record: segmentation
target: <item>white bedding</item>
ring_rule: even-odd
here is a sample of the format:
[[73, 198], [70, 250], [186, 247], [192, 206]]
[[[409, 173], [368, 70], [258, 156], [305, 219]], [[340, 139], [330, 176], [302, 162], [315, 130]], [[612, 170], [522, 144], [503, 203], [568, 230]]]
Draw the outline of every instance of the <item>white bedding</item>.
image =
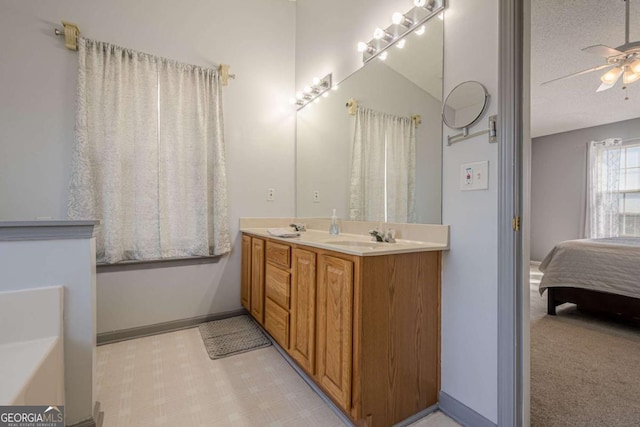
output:
[[607, 239], [594, 239], [572, 240], [559, 243], [553, 248], [540, 265], [540, 270], [544, 273], [539, 289], [541, 295], [548, 287], [574, 287], [640, 298], [640, 238], [611, 238]]

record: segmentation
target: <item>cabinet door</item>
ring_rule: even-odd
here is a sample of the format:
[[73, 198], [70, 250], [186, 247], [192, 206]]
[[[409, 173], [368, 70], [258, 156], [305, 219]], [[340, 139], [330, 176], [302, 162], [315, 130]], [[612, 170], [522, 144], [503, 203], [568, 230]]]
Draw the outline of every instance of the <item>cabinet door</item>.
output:
[[251, 237], [244, 235], [242, 237], [241, 271], [241, 304], [247, 311], [251, 311], [250, 291], [251, 271]]
[[251, 288], [250, 292], [251, 306], [251, 314], [262, 326], [264, 322], [264, 277], [265, 271], [265, 240], [257, 238], [252, 238], [251, 253]]
[[319, 268], [317, 310], [318, 333], [317, 348], [317, 366], [316, 377], [319, 383], [330, 396], [348, 412], [351, 408], [352, 340], [353, 282], [353, 262], [328, 255], [320, 254], [319, 259]]
[[313, 376], [315, 369], [315, 339], [316, 281], [316, 253], [296, 248], [293, 253], [293, 274], [291, 304], [290, 352], [295, 361]]

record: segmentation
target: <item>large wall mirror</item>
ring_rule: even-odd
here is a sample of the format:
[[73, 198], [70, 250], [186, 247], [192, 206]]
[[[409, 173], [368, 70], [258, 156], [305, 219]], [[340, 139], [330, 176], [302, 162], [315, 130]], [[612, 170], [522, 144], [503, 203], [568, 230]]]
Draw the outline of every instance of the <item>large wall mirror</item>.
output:
[[[428, 223], [441, 223], [442, 127], [441, 110], [442, 96], [443, 44], [443, 20], [436, 18], [428, 21], [423, 34], [407, 34], [403, 48], [391, 46], [385, 61], [375, 58], [339, 84], [338, 89], [299, 110], [297, 116], [296, 187], [296, 217], [328, 217], [336, 207], [339, 218], [353, 220]], [[358, 112], [351, 116], [346, 104], [351, 98], [357, 102]]]

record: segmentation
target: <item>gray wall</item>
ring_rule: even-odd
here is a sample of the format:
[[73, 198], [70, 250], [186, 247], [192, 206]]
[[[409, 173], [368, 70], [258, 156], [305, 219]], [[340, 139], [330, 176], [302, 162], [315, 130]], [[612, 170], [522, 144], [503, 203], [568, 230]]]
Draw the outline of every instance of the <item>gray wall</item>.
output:
[[612, 138], [627, 138], [640, 137], [640, 118], [620, 122], [535, 138], [532, 142], [531, 191], [531, 259], [541, 261], [557, 242], [583, 237], [586, 187], [586, 151], [588, 142]]
[[[234, 242], [233, 251], [216, 264], [97, 274], [98, 332], [106, 332], [240, 309], [240, 248], [238, 234], [238, 219], [243, 216], [292, 216], [294, 209], [294, 145], [295, 111], [287, 101], [294, 92], [295, 3], [284, 0], [211, 1], [189, 0], [110, 0], [20, 1], [0, 0], [0, 219], [33, 219], [37, 217], [65, 218], [75, 112], [77, 54], [65, 48], [63, 39], [52, 34], [62, 19], [78, 24], [82, 33], [87, 37], [197, 65], [212, 66], [226, 62], [237, 76], [223, 91], [230, 219]], [[276, 188], [276, 201], [266, 202], [266, 188]]]

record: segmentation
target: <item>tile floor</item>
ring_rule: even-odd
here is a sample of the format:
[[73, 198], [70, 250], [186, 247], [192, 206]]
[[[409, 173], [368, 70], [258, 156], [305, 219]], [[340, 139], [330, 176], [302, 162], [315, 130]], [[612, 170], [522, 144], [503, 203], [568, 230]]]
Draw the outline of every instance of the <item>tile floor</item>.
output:
[[[103, 427], [150, 427], [169, 426], [174, 427], [247, 426], [317, 426], [321, 427], [344, 426], [342, 422], [309, 386], [302, 380], [273, 347], [269, 347], [214, 361], [209, 359], [197, 328], [184, 330], [97, 347], [97, 398], [105, 415]], [[459, 425], [440, 411], [414, 423], [412, 427], [454, 427]]]

